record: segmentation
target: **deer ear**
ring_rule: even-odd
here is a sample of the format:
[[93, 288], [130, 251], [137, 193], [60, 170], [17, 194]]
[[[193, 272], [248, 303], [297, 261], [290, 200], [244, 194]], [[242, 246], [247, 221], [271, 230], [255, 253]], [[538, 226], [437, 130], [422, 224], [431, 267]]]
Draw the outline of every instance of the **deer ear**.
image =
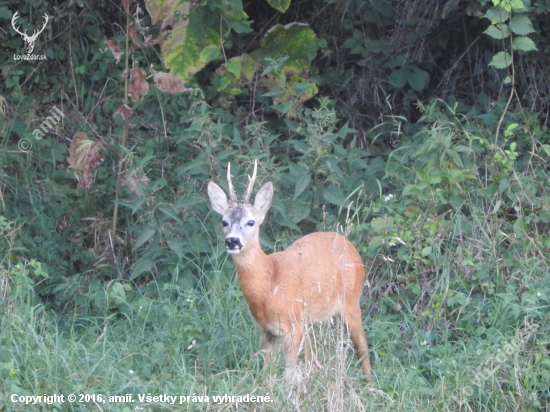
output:
[[214, 211], [215, 211], [223, 216], [228, 212], [229, 208], [227, 197], [223, 190], [219, 186], [213, 182], [209, 182], [207, 187], [207, 191], [211, 205]]
[[262, 223], [271, 205], [274, 192], [274, 188], [272, 182], [268, 182], [260, 189], [256, 195], [254, 203], [254, 208], [256, 213], [255, 217], [259, 225]]

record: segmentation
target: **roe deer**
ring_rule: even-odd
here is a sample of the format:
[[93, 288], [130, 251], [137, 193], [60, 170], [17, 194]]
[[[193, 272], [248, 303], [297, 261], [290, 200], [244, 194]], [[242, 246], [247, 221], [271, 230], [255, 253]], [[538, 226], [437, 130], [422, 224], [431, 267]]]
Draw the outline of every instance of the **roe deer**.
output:
[[316, 232], [300, 238], [284, 251], [266, 255], [261, 248], [259, 240], [259, 229], [271, 205], [274, 189], [272, 182], [266, 183], [257, 193], [253, 207], [248, 202], [256, 178], [257, 160], [242, 202], [238, 202], [231, 180], [229, 163], [227, 173], [229, 200], [221, 188], [213, 182], [208, 183], [207, 193], [213, 210], [222, 215], [222, 221], [226, 250], [233, 258], [242, 290], [251, 311], [263, 334], [263, 348], [265, 353], [264, 370], [269, 363], [277, 339], [281, 337], [286, 358], [285, 379], [291, 379], [297, 365], [297, 357], [307, 323], [322, 321], [340, 315], [351, 334], [366, 380], [371, 380], [371, 369], [366, 338], [362, 326], [359, 300], [364, 279], [364, 267], [361, 257], [353, 245], [340, 234], [332, 232]]

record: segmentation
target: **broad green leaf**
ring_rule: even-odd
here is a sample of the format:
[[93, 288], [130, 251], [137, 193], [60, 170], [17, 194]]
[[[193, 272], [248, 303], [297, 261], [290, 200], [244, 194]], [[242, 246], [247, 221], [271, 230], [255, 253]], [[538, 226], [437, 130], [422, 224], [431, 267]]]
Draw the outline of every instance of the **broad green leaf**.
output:
[[519, 218], [514, 222], [513, 226], [513, 230], [516, 235], [519, 238], [523, 238], [527, 236], [528, 230], [527, 226], [524, 220], [520, 218]]
[[371, 224], [373, 228], [377, 233], [384, 234], [390, 231], [391, 231], [394, 222], [393, 218], [389, 217], [378, 217], [372, 219]]
[[241, 74], [241, 61], [235, 58], [232, 58], [226, 62], [226, 67], [228, 71], [238, 78]]
[[396, 88], [403, 88], [407, 82], [407, 73], [405, 69], [398, 69], [393, 72], [390, 76], [390, 80]]
[[522, 14], [516, 14], [511, 20], [510, 25], [510, 29], [516, 34], [521, 36], [525, 36], [534, 32], [535, 30], [531, 21], [528, 15]]
[[272, 88], [269, 92], [262, 94], [263, 97], [272, 97], [277, 95], [281, 93], [282, 92], [281, 88], [277, 87]]
[[220, 84], [217, 89], [218, 92], [225, 90], [231, 83], [231, 80], [227, 77], [223, 77], [220, 82]]
[[357, 39], [353, 38], [355, 37], [351, 37], [347, 39], [346, 39], [343, 44], [343, 47], [351, 49], [351, 48], [355, 47], [356, 43], [357, 43]]
[[272, 7], [283, 13], [287, 10], [290, 4], [290, 0], [267, 0], [267, 1], [270, 5]]
[[[291, 23], [285, 26], [277, 25], [271, 28], [260, 42], [261, 47], [248, 54], [244, 54], [235, 58], [241, 60], [241, 71], [239, 79], [233, 79], [234, 88], [254, 82], [258, 71], [262, 72], [259, 80], [254, 87], [267, 92], [262, 94], [265, 97], [273, 97], [273, 108], [289, 117], [297, 117], [297, 109], [318, 92], [317, 86], [308, 76], [311, 61], [315, 58], [318, 47], [318, 43], [314, 31], [306, 24]], [[229, 71], [226, 65], [218, 69], [218, 73], [223, 75], [223, 71]], [[276, 60], [278, 64], [270, 64]]]
[[526, 37], [520, 36], [522, 37], [517, 37], [513, 39], [512, 47], [514, 50], [527, 51], [538, 51], [538, 49], [535, 44], [533, 40], [527, 37]]
[[501, 201], [500, 199], [496, 201], [492, 210], [490, 213], [491, 214], [496, 214], [499, 210], [501, 206]]
[[511, 55], [507, 52], [500, 52], [496, 54], [495, 54], [489, 64], [491, 66], [493, 66], [498, 69], [503, 69], [511, 65], [512, 61]]
[[330, 186], [324, 190], [323, 195], [324, 199], [333, 204], [337, 206], [341, 206], [343, 205], [346, 198], [346, 197], [343, 190], [336, 186], [332, 185]]
[[506, 178], [502, 178], [499, 183], [499, 190], [502, 194], [503, 193], [508, 190], [510, 186], [509, 184], [509, 180]]
[[132, 250], [136, 250], [141, 246], [148, 241], [156, 234], [156, 230], [151, 228], [143, 231], [138, 238], [135, 243]]
[[223, 43], [219, 35], [219, 27], [222, 13], [218, 10], [208, 12], [205, 8], [200, 6], [192, 8], [190, 0], [146, 0], [145, 4], [154, 25], [160, 22], [160, 32], [164, 34], [158, 38], [161, 49], [161, 56], [164, 63], [172, 72], [186, 83], [192, 76], [203, 68], [208, 62], [207, 58], [200, 59], [201, 53], [208, 46], [217, 48]]
[[184, 253], [184, 249], [185, 243], [182, 241], [174, 239], [167, 239], [167, 244], [168, 246], [178, 257], [179, 258], [183, 257]]
[[204, 48], [200, 53], [199, 58], [199, 62], [204, 63], [208, 63], [217, 59], [218, 59], [219, 55], [219, 49], [217, 45], [212, 45]]
[[267, 58], [278, 59], [288, 57], [282, 66], [285, 75], [290, 69], [294, 73], [298, 74], [305, 70], [309, 70], [311, 62], [315, 56], [318, 47], [315, 34], [308, 25], [295, 23], [284, 26], [278, 24], [270, 29], [260, 43], [261, 47], [249, 54], [256, 62], [262, 62]]
[[1, 6], [3, 7], [0, 7], [0, 18], [6, 19], [7, 20], [11, 19], [13, 16], [12, 12], [5, 6]]
[[428, 85], [429, 81], [429, 74], [425, 71], [421, 69], [415, 67], [407, 72], [407, 80], [410, 86], [416, 91], [420, 92], [425, 89]]
[[484, 33], [495, 39], [500, 40], [506, 38], [510, 35], [510, 30], [507, 24], [491, 24], [484, 32]]
[[293, 84], [293, 88], [295, 89], [298, 96], [300, 96], [306, 92], [309, 88], [312, 85], [306, 82], [297, 82]]
[[173, 207], [165, 204], [166, 205], [159, 206], [158, 210], [159, 210], [164, 214], [179, 223], [183, 223], [182, 219], [181, 218]]
[[492, 24], [502, 23], [506, 22], [509, 18], [510, 14], [507, 12], [499, 8], [495, 7], [496, 8], [491, 8], [485, 13], [484, 18], [490, 19]]
[[229, 25], [231, 29], [240, 34], [243, 33], [249, 33], [253, 31], [254, 30], [250, 27], [250, 23], [249, 21], [229, 20]]
[[522, 0], [511, 0], [510, 3], [511, 7], [516, 10], [526, 9], [525, 8], [525, 6]]
[[130, 275], [130, 279], [134, 279], [143, 273], [148, 272], [153, 268], [158, 261], [159, 256], [165, 253], [161, 250], [156, 250], [151, 252], [144, 255], [137, 260], [133, 267]]
[[306, 204], [299, 202], [294, 202], [291, 209], [287, 214], [288, 218], [290, 218], [293, 223], [298, 223], [305, 219], [309, 216], [311, 212], [311, 208]]
[[306, 173], [299, 177], [295, 185], [295, 191], [293, 200], [294, 202], [307, 187], [309, 184], [311, 180], [311, 175], [310, 173]]
[[292, 107], [292, 103], [291, 101], [287, 101], [283, 103], [277, 103], [270, 106], [269, 107], [274, 109], [281, 113], [281, 114], [285, 114], [289, 112], [289, 109], [290, 111]]
[[230, 32], [230, 26], [237, 31], [246, 32], [246, 26], [250, 23], [246, 14], [242, 9], [242, 2], [238, 0], [231, 0], [232, 7], [210, 7], [206, 5], [195, 4], [192, 0], [146, 0], [145, 5], [151, 17], [153, 25], [159, 24], [161, 34], [158, 38], [161, 50], [161, 57], [165, 66], [185, 83], [210, 62], [218, 58], [220, 49]]

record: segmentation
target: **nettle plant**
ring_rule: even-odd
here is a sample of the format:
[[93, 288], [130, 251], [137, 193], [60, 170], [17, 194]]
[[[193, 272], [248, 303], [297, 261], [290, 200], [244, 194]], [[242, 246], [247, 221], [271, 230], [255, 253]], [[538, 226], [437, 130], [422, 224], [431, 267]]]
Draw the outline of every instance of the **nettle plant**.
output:
[[[492, 0], [494, 6], [487, 11], [484, 17], [491, 20], [491, 24], [484, 33], [497, 40], [501, 41], [503, 50], [494, 55], [489, 65], [499, 69], [506, 69], [512, 65], [513, 61], [513, 55], [515, 51], [527, 52], [532, 51], [538, 51], [534, 41], [527, 36], [535, 32], [531, 19], [527, 14], [528, 9], [522, 0]], [[509, 73], [504, 80], [506, 84], [512, 82], [512, 77]]]

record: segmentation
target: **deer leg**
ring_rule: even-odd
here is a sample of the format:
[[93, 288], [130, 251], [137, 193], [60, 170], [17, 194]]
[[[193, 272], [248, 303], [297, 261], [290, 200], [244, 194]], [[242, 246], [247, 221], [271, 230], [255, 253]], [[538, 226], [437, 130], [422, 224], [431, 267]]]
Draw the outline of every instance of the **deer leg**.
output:
[[285, 360], [285, 380], [288, 384], [294, 380], [294, 376], [297, 369], [298, 357], [300, 346], [303, 336], [303, 330], [299, 327], [295, 327], [292, 331], [288, 333], [284, 336]]
[[358, 304], [350, 310], [346, 310], [344, 314], [344, 321], [350, 332], [350, 336], [355, 346], [358, 358], [361, 364], [366, 381], [371, 381], [372, 377], [372, 373], [368, 351], [368, 346], [361, 320], [361, 312]]
[[318, 359], [313, 349], [313, 345], [311, 343], [311, 333], [309, 329], [308, 327], [304, 335], [304, 343], [303, 347], [304, 353], [304, 357], [306, 365], [308, 365], [310, 361], [310, 355], [311, 355], [313, 363], [320, 369], [324, 369], [323, 368]]
[[266, 371], [269, 367], [271, 363], [273, 353], [275, 349], [275, 341], [276, 337], [269, 332], [265, 331], [263, 338], [263, 347], [262, 351], [264, 354], [264, 359], [263, 370]]

